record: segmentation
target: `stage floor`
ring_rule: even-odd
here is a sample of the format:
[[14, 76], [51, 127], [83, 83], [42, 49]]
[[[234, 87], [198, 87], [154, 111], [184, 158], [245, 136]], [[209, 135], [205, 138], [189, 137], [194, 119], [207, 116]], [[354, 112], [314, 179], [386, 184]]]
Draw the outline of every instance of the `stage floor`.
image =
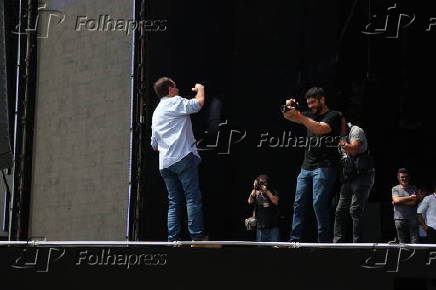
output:
[[235, 241], [183, 242], [170, 243], [162, 242], [88, 242], [0, 242], [0, 272], [3, 281], [22, 288], [30, 289], [36, 287], [46, 289], [70, 287], [80, 289], [96, 288], [103, 289], [118, 286], [128, 290], [134, 287], [154, 289], [264, 289], [270, 288], [303, 289], [384, 289], [435, 289], [434, 283], [436, 278], [436, 245], [410, 244], [320, 244], [294, 243], [263, 243]]

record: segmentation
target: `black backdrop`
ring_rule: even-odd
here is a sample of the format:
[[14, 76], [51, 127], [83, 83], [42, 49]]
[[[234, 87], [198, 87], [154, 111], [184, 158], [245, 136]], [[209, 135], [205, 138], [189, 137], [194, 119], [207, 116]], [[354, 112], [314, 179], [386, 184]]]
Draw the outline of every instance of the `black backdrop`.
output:
[[[150, 1], [150, 18], [167, 19], [168, 28], [165, 32], [149, 34], [149, 69], [147, 130], [150, 130], [151, 114], [158, 102], [151, 89], [152, 82], [162, 75], [167, 75], [175, 79], [183, 96], [192, 96], [191, 87], [196, 81], [205, 82], [208, 98], [217, 101], [222, 108], [221, 121], [228, 121], [220, 129], [219, 147], [214, 150], [202, 151], [201, 179], [207, 225], [211, 240], [252, 239], [251, 235], [243, 231], [242, 220], [251, 213], [246, 201], [253, 179], [260, 173], [268, 173], [280, 193], [283, 240], [287, 240], [296, 178], [302, 160], [303, 148], [257, 147], [263, 134], [268, 133], [268, 137], [281, 137], [284, 131], [291, 131], [292, 136], [304, 136], [306, 130], [283, 119], [279, 112], [279, 105], [289, 96], [301, 97], [306, 89], [315, 85], [327, 88], [329, 108], [340, 110], [356, 119], [366, 131], [370, 141], [370, 148], [376, 160], [376, 183], [369, 201], [380, 203], [380, 211], [383, 242], [394, 238], [389, 189], [396, 183], [395, 174], [399, 167], [409, 168], [417, 185], [427, 187], [433, 182], [434, 172], [429, 168], [436, 158], [430, 141], [434, 135], [431, 125], [431, 106], [426, 104], [432, 96], [432, 74], [424, 72], [422, 67], [433, 67], [435, 62], [430, 43], [436, 31], [425, 32], [431, 13], [425, 3], [413, 4], [398, 0], [396, 13], [416, 14], [414, 24], [400, 30], [399, 38], [387, 38], [393, 33], [391, 24], [384, 34], [369, 36], [362, 33], [368, 20], [369, 1], [357, 1], [355, 6], [351, 1], [234, 1], [230, 2], [178, 1]], [[166, 192], [157, 168], [157, 154], [150, 150], [145, 160], [146, 170], [142, 179], [145, 184], [142, 235], [145, 240], [166, 240]], [[197, 139], [204, 138], [203, 132], [208, 126], [206, 108], [204, 113], [192, 117]], [[382, 19], [392, 1], [379, 1], [371, 4], [371, 11]], [[217, 135], [210, 134], [201, 145], [213, 144]], [[307, 240], [313, 240], [313, 222], [307, 233]], [[245, 137], [231, 146], [229, 155], [227, 144], [238, 141], [245, 133]], [[144, 146], [148, 148], [150, 144], [146, 138]], [[375, 23], [380, 26], [380, 19]]]
[[10, 143], [9, 126], [9, 119], [8, 92], [7, 88], [8, 84], [7, 79], [7, 68], [6, 45], [6, 27], [4, 19], [5, 11], [6, 12], [3, 1], [0, 5], [0, 169], [8, 168], [12, 166], [12, 155]]

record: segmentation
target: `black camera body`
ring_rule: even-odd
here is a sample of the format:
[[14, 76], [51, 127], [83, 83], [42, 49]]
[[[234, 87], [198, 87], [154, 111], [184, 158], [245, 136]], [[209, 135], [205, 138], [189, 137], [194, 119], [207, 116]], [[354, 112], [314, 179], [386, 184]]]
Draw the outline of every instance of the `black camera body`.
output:
[[290, 111], [291, 107], [295, 108], [296, 110], [300, 110], [299, 103], [295, 101], [291, 101], [291, 104], [288, 105], [284, 104], [286, 105], [281, 105], [280, 110], [283, 114], [284, 113], [288, 111]]
[[262, 186], [267, 185], [263, 182], [258, 182], [256, 185], [255, 190], [261, 190], [262, 188]]

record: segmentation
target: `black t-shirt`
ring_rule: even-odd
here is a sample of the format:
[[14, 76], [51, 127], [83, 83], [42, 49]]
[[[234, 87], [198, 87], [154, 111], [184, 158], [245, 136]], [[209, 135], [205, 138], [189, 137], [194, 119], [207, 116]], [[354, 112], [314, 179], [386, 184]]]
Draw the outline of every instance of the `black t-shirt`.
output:
[[[278, 207], [274, 204], [272, 202], [265, 193], [261, 193], [256, 196], [256, 201], [255, 208], [257, 223], [257, 228], [267, 228], [274, 227], [278, 225]], [[271, 192], [274, 196], [278, 196], [278, 194], [275, 190], [271, 190]]]
[[328, 111], [322, 115], [316, 115], [310, 112], [303, 112], [304, 115], [318, 122], [323, 122], [329, 124], [332, 130], [329, 134], [321, 135], [316, 135], [307, 129], [306, 149], [302, 168], [308, 170], [325, 167], [336, 167], [339, 161], [339, 152], [337, 146], [340, 137], [341, 119], [341, 114], [336, 111]]

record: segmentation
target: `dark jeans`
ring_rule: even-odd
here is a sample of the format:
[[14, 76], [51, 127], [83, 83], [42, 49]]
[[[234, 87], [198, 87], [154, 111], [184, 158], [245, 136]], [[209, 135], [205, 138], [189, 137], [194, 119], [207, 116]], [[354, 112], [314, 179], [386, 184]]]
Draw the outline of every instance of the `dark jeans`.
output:
[[256, 241], [259, 242], [279, 242], [280, 240], [280, 234], [279, 229], [277, 226], [275, 227], [257, 229], [256, 234]]
[[318, 229], [318, 242], [323, 243], [327, 243], [331, 242], [331, 232], [330, 215], [331, 211], [330, 204], [330, 193], [336, 179], [337, 172], [336, 168], [326, 167], [328, 168], [319, 168], [312, 170], [308, 170], [302, 169], [298, 176], [294, 204], [294, 209], [290, 241], [300, 241], [303, 233], [306, 213], [310, 205], [311, 195], [313, 196], [313, 206], [316, 217]]
[[199, 187], [198, 166], [200, 161], [198, 157], [191, 153], [180, 161], [167, 168], [160, 171], [167, 187], [169, 204], [168, 211], [168, 241], [180, 240], [181, 228], [181, 217], [186, 198], [188, 224], [188, 230], [193, 240], [202, 240], [205, 236], [203, 218], [201, 193]]
[[395, 225], [397, 232], [398, 239], [400, 243], [418, 243], [419, 238], [418, 235], [418, 222], [416, 218], [412, 219], [399, 219], [395, 220]]
[[348, 225], [349, 216], [350, 214], [353, 224], [353, 243], [357, 243], [361, 242], [361, 219], [365, 210], [369, 194], [373, 186], [374, 182], [375, 172], [368, 172], [357, 176], [352, 180], [342, 184], [340, 191], [340, 196], [338, 204], [336, 208], [334, 230], [334, 243], [341, 243], [346, 242], [346, 232]]

